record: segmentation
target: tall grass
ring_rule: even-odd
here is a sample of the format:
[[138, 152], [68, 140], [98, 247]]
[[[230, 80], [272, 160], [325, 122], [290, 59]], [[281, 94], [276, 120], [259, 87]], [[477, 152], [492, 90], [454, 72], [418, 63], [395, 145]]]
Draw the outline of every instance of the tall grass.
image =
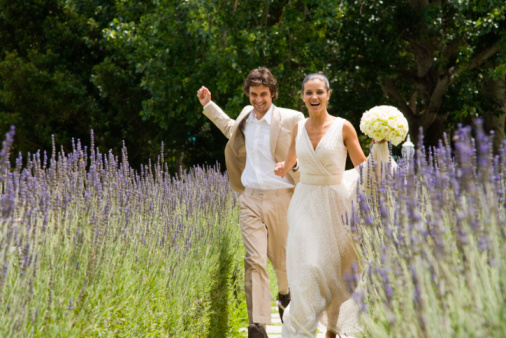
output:
[[353, 296], [362, 304], [365, 336], [378, 337], [506, 337], [506, 212], [505, 208], [506, 168], [506, 140], [497, 156], [493, 155], [491, 137], [483, 134], [481, 122], [477, 121], [475, 133], [468, 127], [460, 129], [453, 140], [453, 149], [447, 139], [434, 149], [426, 149], [420, 144], [415, 158], [408, 162], [401, 160], [396, 174], [387, 176], [371, 194], [360, 193], [357, 213], [351, 219], [351, 225], [360, 231], [359, 242], [361, 246], [362, 289]]
[[[129, 166], [126, 148], [120, 157], [99, 152], [92, 143], [88, 150], [76, 141], [70, 154], [53, 149], [50, 156], [40, 152], [23, 159], [19, 156], [14, 167], [10, 168], [8, 156], [14, 133], [12, 129], [6, 136], [0, 155], [0, 268], [0, 336], [99, 336], [222, 337], [237, 336], [239, 327], [248, 325], [244, 299], [242, 258], [244, 254], [238, 223], [236, 199], [225, 176], [213, 167], [196, 167], [178, 176], [170, 176], [162, 157], [136, 171]], [[354, 277], [362, 286], [353, 296], [361, 305], [364, 315], [364, 336], [385, 337], [506, 337], [506, 220], [505, 199], [506, 141], [497, 156], [493, 156], [491, 138], [483, 133], [479, 121], [474, 135], [470, 128], [461, 128], [451, 142], [447, 140], [432, 150], [418, 145], [416, 157], [408, 162], [401, 159], [394, 175], [387, 174], [379, 185], [359, 194], [357, 210], [349, 219], [351, 228], [357, 230], [361, 272]]]
[[6, 136], [0, 156], [1, 212], [0, 233], [0, 336], [154, 336], [167, 337], [226, 336], [245, 323], [247, 317], [243, 296], [242, 249], [235, 196], [225, 176], [213, 167], [195, 167], [179, 176], [170, 176], [162, 156], [156, 163], [143, 166], [139, 173], [129, 166], [126, 147], [120, 157], [99, 152], [93, 145], [93, 134], [89, 149], [76, 141], [70, 154], [53, 149], [50, 157], [40, 152], [29, 156], [25, 161], [19, 155], [15, 168], [9, 168], [8, 153], [15, 133], [12, 129]]

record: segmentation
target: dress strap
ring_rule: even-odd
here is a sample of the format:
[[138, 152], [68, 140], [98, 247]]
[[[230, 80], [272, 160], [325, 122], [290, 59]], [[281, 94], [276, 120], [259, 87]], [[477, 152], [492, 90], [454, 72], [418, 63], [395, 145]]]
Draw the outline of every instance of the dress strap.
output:
[[303, 130], [304, 127], [306, 122], [307, 122], [307, 118], [304, 119], [299, 121], [298, 124], [298, 135], [300, 135], [302, 130]]
[[338, 144], [344, 144], [342, 129], [343, 130], [344, 123], [346, 120], [342, 118], [338, 117], [335, 119], [337, 120], [336, 122], [337, 126], [336, 127], [336, 132], [337, 134], [336, 139]]
[[298, 124], [298, 129], [296, 137], [296, 143], [302, 142], [301, 141], [301, 139], [304, 132], [304, 127], [307, 120], [307, 118], [304, 119], [299, 121]]

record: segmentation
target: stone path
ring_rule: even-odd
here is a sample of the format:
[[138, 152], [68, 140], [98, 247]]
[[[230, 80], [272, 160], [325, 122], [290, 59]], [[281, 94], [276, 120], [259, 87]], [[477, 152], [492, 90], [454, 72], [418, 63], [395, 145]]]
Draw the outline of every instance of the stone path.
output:
[[[269, 338], [274, 338], [281, 337], [281, 332], [282, 324], [279, 315], [277, 306], [273, 306], [271, 310], [271, 321], [272, 321], [271, 325], [267, 325], [266, 330]], [[324, 338], [325, 336], [325, 328], [319, 326], [318, 329], [316, 337], [319, 338]], [[247, 337], [247, 328], [241, 328], [239, 331], [244, 333], [244, 336]]]

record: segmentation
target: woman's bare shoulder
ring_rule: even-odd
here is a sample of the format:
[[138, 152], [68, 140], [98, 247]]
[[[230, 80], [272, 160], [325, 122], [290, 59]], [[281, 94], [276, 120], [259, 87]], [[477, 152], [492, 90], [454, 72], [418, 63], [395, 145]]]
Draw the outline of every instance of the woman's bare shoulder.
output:
[[343, 134], [343, 139], [347, 139], [349, 137], [357, 137], [357, 135], [356, 131], [354, 127], [349, 121], [345, 120], [344, 119], [343, 125], [342, 136]]

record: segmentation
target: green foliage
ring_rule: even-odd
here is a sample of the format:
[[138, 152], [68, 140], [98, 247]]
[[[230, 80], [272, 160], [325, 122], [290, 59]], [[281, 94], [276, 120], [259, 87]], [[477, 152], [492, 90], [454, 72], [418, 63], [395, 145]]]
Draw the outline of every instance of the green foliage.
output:
[[[243, 1], [239, 2], [219, 1], [162, 1], [140, 11], [132, 5], [132, 1], [120, 1], [117, 6], [120, 14], [104, 32], [107, 43], [118, 51], [123, 51], [125, 60], [141, 77], [140, 84], [151, 96], [143, 102], [142, 116], [145, 121], [151, 121], [171, 135], [170, 144], [165, 148], [184, 150], [187, 163], [195, 161], [212, 161], [223, 158], [221, 154], [226, 140], [215, 127], [210, 128], [207, 120], [201, 113], [202, 108], [195, 98], [196, 91], [203, 85], [210, 88], [214, 100], [232, 116], [236, 116], [247, 101], [241, 89], [245, 76], [250, 70], [259, 66], [268, 66], [280, 82], [280, 95], [276, 105], [302, 109], [302, 102], [299, 98], [301, 79], [309, 72], [330, 69], [321, 46], [327, 42], [325, 37], [328, 26], [326, 20], [315, 21], [313, 12], [322, 11], [315, 1], [271, 2]], [[332, 8], [329, 12], [337, 18], [343, 14], [338, 10]]]
[[231, 336], [248, 323], [243, 287], [244, 274], [242, 258], [244, 254], [238, 220], [237, 195], [231, 190], [226, 176], [213, 167], [196, 167], [176, 177], [169, 175], [162, 157], [154, 166], [144, 166], [139, 174], [129, 166], [126, 148], [120, 160], [111, 153], [103, 154], [92, 145], [87, 152], [78, 142], [69, 155], [59, 151], [48, 159], [36, 154], [29, 158], [25, 168], [18, 159], [16, 169], [11, 172], [6, 165], [12, 134], [4, 143], [0, 158], [0, 188], [1, 192], [0, 243], [0, 336], [5, 337], [30, 335], [40, 337], [59, 336], [64, 332], [66, 337], [98, 336], [221, 337]]
[[6, 130], [13, 124], [17, 125], [18, 135], [14, 151], [35, 152], [39, 149], [51, 149], [51, 134], [69, 152], [73, 138], [87, 138], [92, 128], [96, 131], [98, 144], [103, 150], [114, 149], [118, 154], [123, 140], [132, 148], [131, 160], [136, 165], [157, 153], [161, 146], [151, 141], [161, 140], [152, 134], [153, 124], [143, 123], [139, 115], [143, 100], [147, 98], [146, 93], [138, 86], [139, 78], [127, 68], [112, 67], [108, 59], [121, 60], [120, 55], [107, 56], [109, 51], [103, 47], [102, 31], [116, 15], [114, 1], [56, 1], [36, 1], [0, 2], [0, 43], [3, 47], [0, 57], [0, 129]]
[[[364, 337], [503, 337], [506, 333], [505, 291], [506, 271], [503, 263], [506, 252], [506, 243], [504, 198], [506, 159], [503, 145], [498, 156], [492, 156], [493, 139], [483, 133], [481, 121], [477, 121], [477, 128], [472, 131], [469, 126], [456, 131], [455, 153], [448, 142], [430, 150], [418, 147], [416, 157], [408, 163], [402, 158], [394, 175], [387, 174], [373, 191], [359, 193], [359, 205], [356, 220], [352, 216], [351, 226], [358, 226], [356, 239], [360, 242], [359, 261], [363, 272], [356, 276], [360, 285], [353, 297], [363, 308]], [[376, 176], [373, 172], [364, 174], [364, 180], [372, 180], [367, 175]]]
[[451, 131], [456, 123], [493, 112], [482, 92], [484, 74], [500, 80], [505, 74], [505, 4], [501, 1], [473, 1], [425, 2], [345, 0], [243, 1], [201, 0], [184, 1], [82, 0], [21, 1], [13, 2], [2, 0], [0, 4], [0, 129], [7, 130], [12, 122], [18, 125], [19, 142], [14, 149], [24, 152], [50, 148], [50, 133], [68, 150], [71, 143], [70, 137], [83, 138], [94, 128], [99, 148], [119, 154], [123, 139], [131, 151], [131, 161], [136, 166], [156, 156], [162, 148], [173, 172], [185, 164], [223, 162], [223, 150], [226, 140], [217, 128], [209, 124], [194, 93], [203, 85], [211, 90], [213, 99], [233, 118], [248, 101], [241, 89], [246, 73], [259, 66], [267, 66], [279, 80], [280, 92], [276, 105], [306, 111], [300, 96], [300, 83], [307, 73], [322, 71], [330, 78], [332, 92], [330, 113], [345, 117], [356, 125], [363, 112], [377, 104], [391, 104], [400, 108], [408, 118], [413, 131], [422, 125], [436, 140], [442, 131]]
[[[344, 104], [348, 102], [356, 103], [351, 108], [358, 113], [363, 112], [364, 108], [386, 103], [399, 107], [408, 119], [411, 129], [417, 131], [418, 127], [423, 127], [428, 131], [426, 141], [433, 144], [442, 136], [441, 131], [452, 129], [455, 124], [466, 120], [471, 106], [479, 114], [487, 110], [476, 97], [481, 94], [483, 74], [488, 72], [501, 73], [500, 67], [506, 60], [503, 51], [506, 42], [505, 25], [506, 6], [503, 1], [456, 1], [427, 3], [420, 1], [407, 2], [403, 1], [375, 2], [357, 0], [341, 2], [346, 14], [339, 22], [340, 26], [327, 37], [339, 47], [339, 57], [334, 64], [344, 74], [337, 81], [337, 87], [347, 88], [344, 92], [338, 92], [333, 98]], [[432, 127], [444, 125], [444, 129], [430, 131]], [[359, 94], [362, 102], [350, 101]], [[499, 67], [493, 70], [490, 61]]]
[[[28, 56], [28, 60], [19, 57], [15, 52], [7, 55], [0, 63], [0, 76], [3, 80], [0, 92], [0, 99], [4, 107], [15, 107], [14, 111], [0, 112], [2, 128], [6, 128], [14, 123], [19, 129], [17, 148], [24, 150], [33, 145], [44, 145], [46, 149], [51, 143], [51, 134], [58, 133], [60, 139], [69, 142], [72, 136], [80, 136], [90, 132], [82, 129], [88, 125], [87, 113], [95, 111], [86, 96], [86, 89], [81, 81], [67, 69], [56, 69], [50, 72], [44, 64], [52, 57], [48, 55], [42, 55], [33, 50]], [[81, 128], [72, 127], [75, 124]]]

